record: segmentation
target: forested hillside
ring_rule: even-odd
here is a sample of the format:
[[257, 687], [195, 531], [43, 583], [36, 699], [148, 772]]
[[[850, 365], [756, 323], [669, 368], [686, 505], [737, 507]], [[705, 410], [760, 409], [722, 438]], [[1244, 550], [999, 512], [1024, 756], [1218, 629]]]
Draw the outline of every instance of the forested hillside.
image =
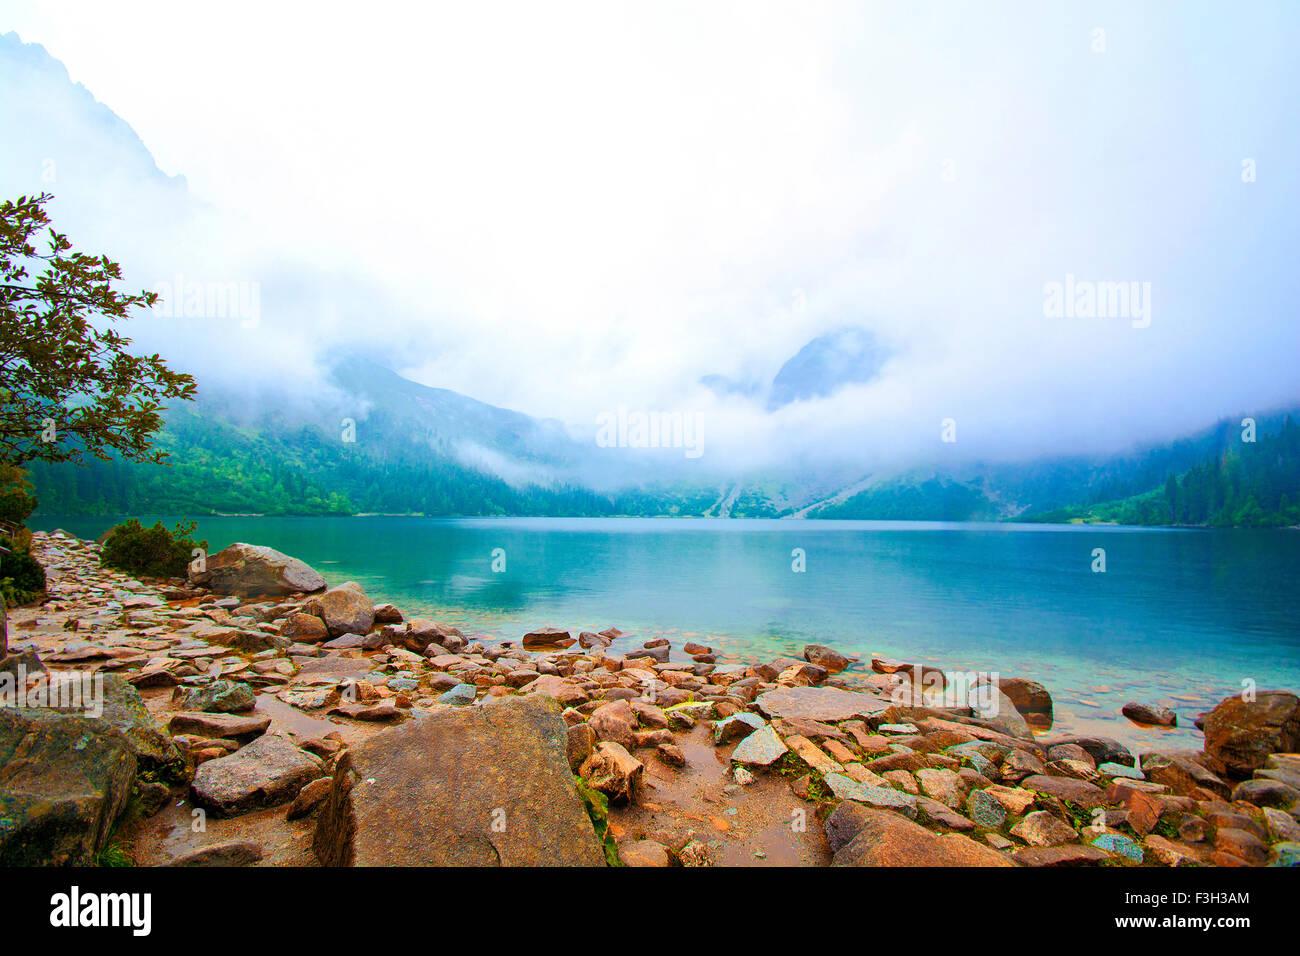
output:
[[1275, 433], [1259, 433], [1253, 442], [1227, 440], [1222, 447], [1180, 475], [1168, 474], [1162, 484], [1142, 493], [1119, 499], [1036, 514], [1034, 518], [1041, 521], [1096, 521], [1140, 525], [1200, 525], [1220, 527], [1271, 527], [1300, 525], [1300, 426], [1288, 415]]
[[[370, 384], [361, 396], [369, 410], [358, 442], [341, 441], [334, 413], [313, 419], [264, 405], [268, 410], [249, 415], [218, 396], [169, 409], [158, 446], [170, 454], [168, 466], [92, 461], [88, 467], [34, 463], [30, 475], [43, 515], [187, 514], [346, 515], [361, 513], [423, 514], [437, 516], [685, 516], [782, 517], [800, 510], [790, 482], [810, 491], [828, 475], [807, 475], [803, 481], [758, 475], [717, 484], [666, 477], [649, 464], [619, 491], [593, 490], [578, 478], [556, 479], [554, 474], [586, 475], [591, 452], [565, 436], [560, 427], [367, 368], [351, 377]], [[1094, 521], [1149, 525], [1274, 526], [1300, 524], [1300, 428], [1288, 414], [1261, 417], [1255, 442], [1242, 442], [1238, 419], [1222, 421], [1188, 438], [1111, 457], [1055, 459], [911, 472], [875, 480], [848, 497], [833, 497], [834, 485], [816, 495], [827, 503], [808, 508], [807, 517], [824, 519]], [[518, 472], [535, 472], [539, 479], [509, 482], [457, 453], [468, 441]]]

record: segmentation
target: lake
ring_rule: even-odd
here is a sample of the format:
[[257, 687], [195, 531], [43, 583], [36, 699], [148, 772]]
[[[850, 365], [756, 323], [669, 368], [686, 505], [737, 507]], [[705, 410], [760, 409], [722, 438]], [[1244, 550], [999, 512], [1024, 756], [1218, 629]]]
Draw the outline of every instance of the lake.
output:
[[[641, 641], [657, 636], [712, 645], [723, 660], [764, 661], [816, 641], [866, 658], [873, 654], [953, 668], [1027, 677], [1043, 683], [1055, 697], [1057, 731], [1100, 733], [1134, 745], [1201, 746], [1193, 717], [1253, 680], [1260, 689], [1300, 690], [1300, 533], [1283, 530], [1190, 530], [1117, 527], [896, 522], [691, 519], [613, 519], [259, 518], [201, 518], [199, 532], [214, 552], [236, 540], [270, 546], [307, 561], [333, 584], [355, 579], [377, 602], [390, 601], [409, 615], [456, 623], [469, 633], [513, 639], [542, 625], [592, 631], [615, 625]], [[1159, 703], [1177, 710], [1180, 727], [1172, 731], [1137, 728], [1118, 713], [1127, 700]], [[95, 538], [115, 519], [34, 517], [30, 526]], [[1105, 573], [1093, 572], [1097, 547], [1105, 550]]]

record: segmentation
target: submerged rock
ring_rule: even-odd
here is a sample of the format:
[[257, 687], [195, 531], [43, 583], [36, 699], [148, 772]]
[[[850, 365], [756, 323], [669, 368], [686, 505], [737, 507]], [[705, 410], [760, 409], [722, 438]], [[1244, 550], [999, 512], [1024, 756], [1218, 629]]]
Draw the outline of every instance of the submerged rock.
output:
[[543, 647], [557, 647], [562, 648], [570, 646], [575, 642], [568, 631], [552, 628], [545, 628], [527, 633], [523, 636], [522, 643], [524, 648]]
[[1136, 724], [1174, 727], [1177, 721], [1176, 713], [1169, 708], [1157, 705], [1137, 702], [1128, 702], [1122, 706], [1121, 713]]

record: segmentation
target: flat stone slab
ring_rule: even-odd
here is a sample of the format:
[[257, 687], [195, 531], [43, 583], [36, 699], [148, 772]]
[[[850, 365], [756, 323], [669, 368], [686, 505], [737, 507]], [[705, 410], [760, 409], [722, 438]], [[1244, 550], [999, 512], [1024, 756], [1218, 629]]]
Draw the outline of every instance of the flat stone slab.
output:
[[257, 713], [245, 714], [187, 712], [182, 711], [170, 715], [169, 730], [172, 734], [194, 734], [200, 736], [222, 738], [240, 737], [264, 733], [271, 724], [271, 716]]
[[838, 688], [820, 687], [780, 688], [760, 695], [756, 702], [760, 710], [770, 718], [800, 718], [832, 722], [859, 717], [874, 716], [891, 706], [889, 700], [867, 693], [846, 691]]
[[1012, 859], [1024, 866], [1066, 866], [1087, 865], [1103, 862], [1112, 858], [1112, 854], [1097, 846], [1074, 844], [1065, 844], [1056, 846], [1020, 848], [1012, 853]]
[[909, 816], [916, 816], [917, 799], [904, 792], [884, 787], [860, 783], [843, 774], [833, 772], [825, 775], [823, 779], [837, 799], [852, 800], [877, 808], [902, 810]]
[[1073, 778], [1034, 774], [1020, 781], [1020, 787], [1039, 793], [1044, 793], [1074, 804], [1087, 808], [1103, 805], [1106, 801], [1104, 792], [1091, 783]]
[[746, 736], [736, 747], [731, 756], [732, 760], [739, 763], [753, 765], [770, 765], [787, 753], [789, 749], [770, 725], [766, 725]]
[[899, 813], [865, 807], [846, 800], [826, 822], [828, 840], [834, 837], [832, 846], [839, 845], [832, 862], [836, 866], [1005, 867], [1015, 865], [1002, 854], [959, 833], [935, 834]]
[[567, 754], [567, 732], [558, 703], [542, 694], [502, 699], [491, 706], [449, 709], [379, 733], [339, 756], [330, 792], [319, 810], [313, 848], [322, 863], [333, 866], [447, 865], [602, 866], [606, 860], [576, 787]]
[[196, 803], [220, 815], [233, 815], [286, 803], [294, 799], [303, 786], [324, 774], [324, 767], [320, 759], [298, 747], [287, 738], [278, 734], [266, 734], [229, 756], [207, 761], [198, 767], [191, 785], [191, 794]]
[[361, 677], [370, 673], [373, 666], [369, 661], [363, 658], [322, 657], [317, 658], [293, 656], [290, 661], [298, 668], [298, 676], [310, 676]]

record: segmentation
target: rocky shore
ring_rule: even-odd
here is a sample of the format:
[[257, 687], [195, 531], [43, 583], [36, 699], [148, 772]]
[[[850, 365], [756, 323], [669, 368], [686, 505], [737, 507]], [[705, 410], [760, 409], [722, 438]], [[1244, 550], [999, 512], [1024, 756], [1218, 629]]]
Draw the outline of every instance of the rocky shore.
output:
[[[1255, 866], [1300, 864], [1300, 699], [1285, 690], [1225, 699], [1203, 717], [1204, 750], [1135, 753], [1110, 738], [1034, 734], [1051, 695], [1033, 681], [1004, 678], [969, 700], [951, 700], [942, 672], [903, 662], [857, 661], [822, 645], [808, 645], [802, 657], [724, 666], [708, 646], [636, 638], [613, 627], [574, 633], [539, 627], [514, 641], [488, 641], [374, 600], [353, 582], [332, 588], [306, 564], [266, 548], [232, 544], [188, 580], [142, 581], [100, 566], [98, 545], [58, 533], [34, 535], [33, 551], [48, 571], [48, 597], [41, 605], [9, 611], [9, 656], [0, 661], [0, 864], [29, 865], [133, 862], [142, 865], [686, 865]], [[1169, 715], [1134, 704], [1133, 718], [1158, 723]]]

